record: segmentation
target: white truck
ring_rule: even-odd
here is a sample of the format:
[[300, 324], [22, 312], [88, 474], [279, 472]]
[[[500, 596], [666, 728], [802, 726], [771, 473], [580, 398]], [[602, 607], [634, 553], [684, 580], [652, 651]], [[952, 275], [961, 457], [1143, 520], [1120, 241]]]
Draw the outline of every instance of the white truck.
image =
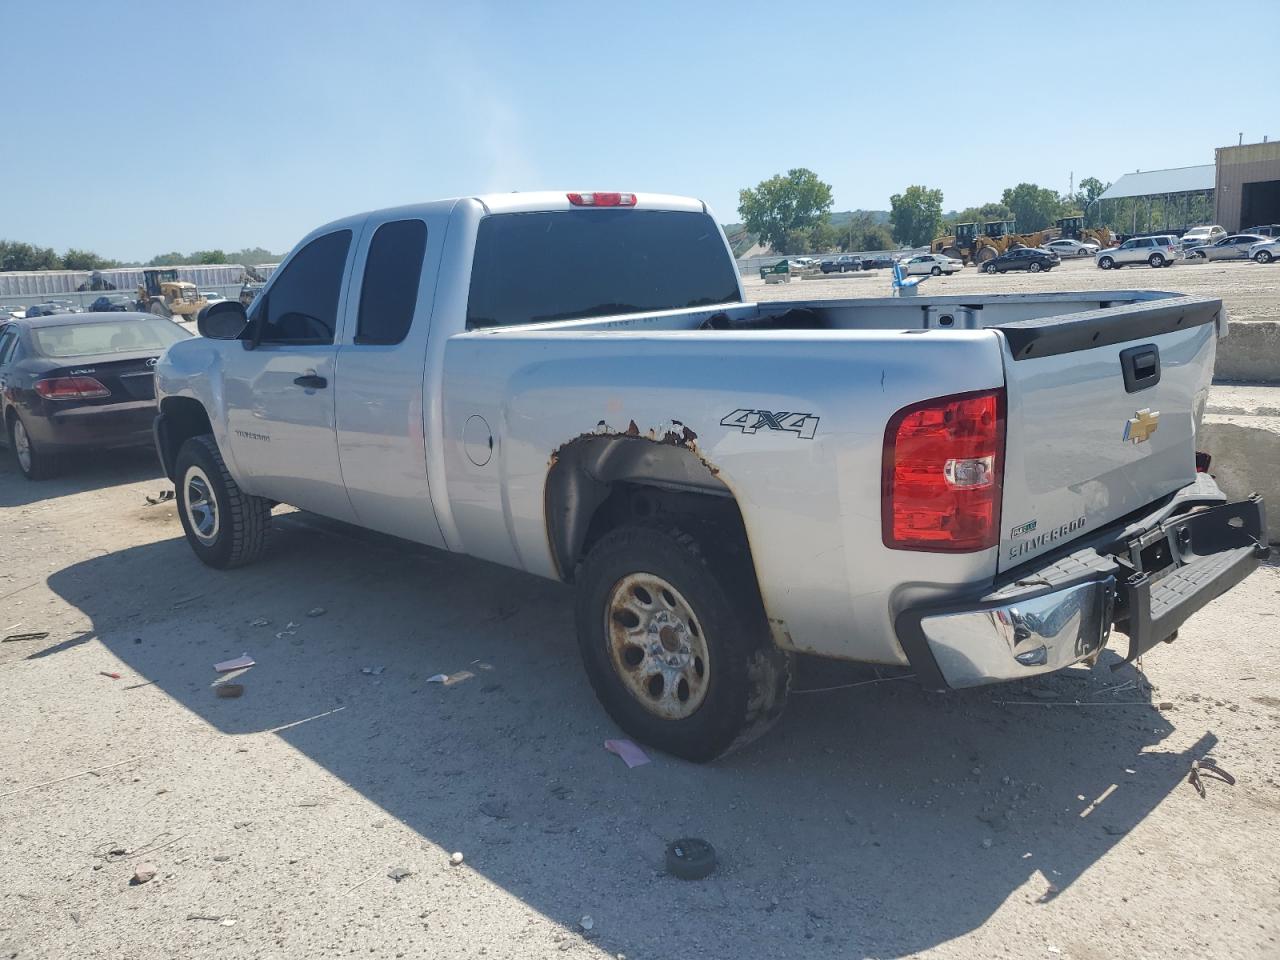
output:
[[1245, 577], [1267, 553], [1262, 501], [1228, 502], [1196, 456], [1196, 436], [1226, 315], [1220, 301], [1144, 291], [747, 303], [728, 243], [704, 203], [669, 195], [587, 192], [482, 195], [361, 214], [316, 229], [283, 262], [249, 309], [231, 300], [204, 309], [198, 337], [171, 346], [158, 363], [156, 441], [190, 546], [207, 565], [233, 568], [259, 555], [276, 503], [576, 584], [576, 628], [587, 675], [608, 712], [633, 737], [688, 759], [709, 760], [761, 733], [782, 711], [796, 653], [905, 668], [933, 689], [1021, 679], [1100, 657], [1114, 625], [1129, 636], [1126, 660], [1173, 636], [1188, 616]]

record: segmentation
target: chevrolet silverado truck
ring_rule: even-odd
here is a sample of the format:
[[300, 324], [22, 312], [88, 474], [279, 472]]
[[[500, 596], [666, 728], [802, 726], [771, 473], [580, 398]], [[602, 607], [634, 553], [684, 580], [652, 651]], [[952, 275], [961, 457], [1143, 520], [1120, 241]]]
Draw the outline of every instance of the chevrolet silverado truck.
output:
[[199, 559], [218, 569], [246, 564], [260, 554], [278, 503], [576, 585], [576, 632], [587, 676], [608, 713], [634, 738], [688, 759], [706, 761], [752, 739], [776, 720], [786, 702], [796, 653], [902, 668], [936, 690], [1027, 678], [1099, 658], [1115, 629], [1127, 635], [1126, 661], [1171, 638], [1190, 615], [1246, 577], [1268, 552], [1261, 499], [1227, 502], [1195, 447], [1218, 341], [1228, 330], [1220, 300], [1138, 291], [748, 303], [723, 231], [701, 201], [656, 194], [570, 192], [482, 195], [360, 214], [314, 230], [292, 251], [248, 309], [232, 300], [205, 308], [198, 337], [172, 345], [157, 364], [157, 445], [188, 541]]

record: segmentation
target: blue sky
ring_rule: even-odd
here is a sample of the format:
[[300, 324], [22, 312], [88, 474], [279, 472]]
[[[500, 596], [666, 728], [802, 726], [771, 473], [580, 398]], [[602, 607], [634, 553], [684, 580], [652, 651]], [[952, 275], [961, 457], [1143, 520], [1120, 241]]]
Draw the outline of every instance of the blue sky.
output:
[[[834, 186], [836, 209], [887, 208], [889, 195], [915, 182], [942, 188], [947, 210], [998, 198], [1002, 189], [1025, 179], [1065, 191], [1070, 173], [1113, 181], [1126, 171], [1212, 162], [1214, 146], [1280, 136], [1275, 57], [1280, 45], [1280, 2], [1050, 2], [700, 3], [696, 2], [588, 3], [209, 2], [125, 3], [0, 0], [0, 46], [5, 52], [4, 150], [0, 153], [0, 238], [87, 248], [124, 260], [169, 251], [261, 245], [282, 252], [316, 224], [363, 209], [476, 192], [544, 188], [648, 190], [697, 195], [713, 205], [721, 222], [736, 221], [737, 190], [794, 166], [808, 166]], [[177, 41], [198, 52], [190, 61], [165, 56]], [[1265, 64], [1272, 80], [1251, 83], [1252, 64]]]

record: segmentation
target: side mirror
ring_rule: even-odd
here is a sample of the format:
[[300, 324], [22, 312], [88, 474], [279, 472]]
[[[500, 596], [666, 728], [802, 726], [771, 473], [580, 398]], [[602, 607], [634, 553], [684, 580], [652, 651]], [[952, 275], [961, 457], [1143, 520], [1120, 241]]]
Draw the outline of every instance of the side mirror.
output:
[[208, 305], [199, 312], [197, 319], [197, 328], [201, 336], [212, 339], [229, 340], [239, 339], [247, 324], [247, 316], [244, 306], [237, 300], [225, 300]]

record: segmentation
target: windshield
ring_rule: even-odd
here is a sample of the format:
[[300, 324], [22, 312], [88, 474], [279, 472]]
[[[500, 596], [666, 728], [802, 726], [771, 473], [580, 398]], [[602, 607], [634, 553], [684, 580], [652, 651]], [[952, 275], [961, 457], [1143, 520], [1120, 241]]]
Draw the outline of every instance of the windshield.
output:
[[103, 322], [37, 327], [31, 330], [36, 351], [49, 358], [64, 358], [150, 351], [161, 352], [171, 344], [191, 336], [165, 318], [139, 318], [112, 322]]
[[479, 225], [471, 280], [467, 321], [469, 329], [734, 303], [741, 301], [737, 269], [712, 218], [704, 213], [618, 209], [499, 214], [486, 217]]

